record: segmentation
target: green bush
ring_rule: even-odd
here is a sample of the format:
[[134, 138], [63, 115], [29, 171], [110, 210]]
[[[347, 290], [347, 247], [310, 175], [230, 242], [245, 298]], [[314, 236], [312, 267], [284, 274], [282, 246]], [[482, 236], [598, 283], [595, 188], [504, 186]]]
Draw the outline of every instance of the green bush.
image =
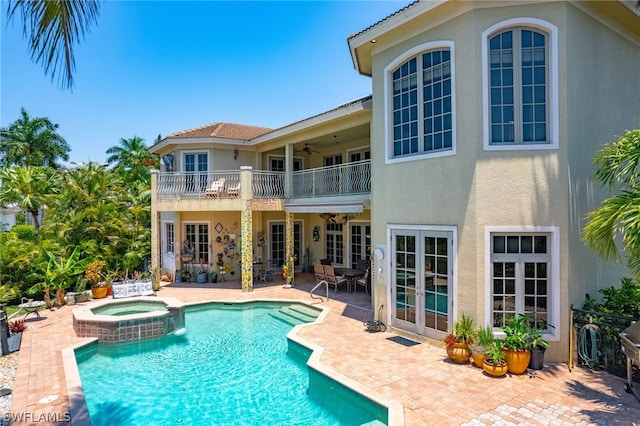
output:
[[636, 319], [640, 319], [640, 282], [627, 277], [621, 279], [621, 285], [618, 287], [612, 286], [598, 291], [602, 294], [602, 302], [599, 302], [587, 294], [583, 309], [590, 311], [600, 312], [613, 315], [630, 317]]

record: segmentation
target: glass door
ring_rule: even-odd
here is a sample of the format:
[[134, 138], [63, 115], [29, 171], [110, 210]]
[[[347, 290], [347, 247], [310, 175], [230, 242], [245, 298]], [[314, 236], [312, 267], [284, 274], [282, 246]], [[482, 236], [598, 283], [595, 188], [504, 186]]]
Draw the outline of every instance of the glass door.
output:
[[[286, 249], [286, 222], [272, 222], [270, 225], [270, 255], [269, 259], [272, 260], [275, 265], [281, 266], [285, 263]], [[301, 244], [302, 232], [301, 234], [302, 223], [297, 220], [294, 224], [294, 246], [295, 266], [298, 266], [302, 260]]]
[[392, 296], [395, 302], [392, 308], [392, 321], [394, 326], [423, 335], [439, 338], [448, 329], [452, 302], [451, 294], [452, 276], [451, 248], [452, 242], [452, 233], [439, 231], [407, 230], [398, 230], [392, 232]]
[[192, 193], [205, 191], [207, 186], [208, 157], [207, 153], [186, 153], [184, 156], [184, 170], [186, 173], [186, 192]]
[[371, 254], [371, 228], [370, 224], [354, 223], [350, 223], [350, 237], [349, 241], [350, 247], [350, 268], [357, 268], [362, 258], [368, 262], [369, 262]]

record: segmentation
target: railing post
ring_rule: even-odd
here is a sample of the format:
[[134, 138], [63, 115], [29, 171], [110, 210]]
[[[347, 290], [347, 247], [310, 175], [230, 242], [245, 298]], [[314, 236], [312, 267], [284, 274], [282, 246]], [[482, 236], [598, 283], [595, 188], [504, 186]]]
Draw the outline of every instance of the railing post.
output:
[[245, 200], [249, 200], [253, 199], [253, 171], [251, 166], [241, 166], [240, 171], [240, 195], [241, 199]]

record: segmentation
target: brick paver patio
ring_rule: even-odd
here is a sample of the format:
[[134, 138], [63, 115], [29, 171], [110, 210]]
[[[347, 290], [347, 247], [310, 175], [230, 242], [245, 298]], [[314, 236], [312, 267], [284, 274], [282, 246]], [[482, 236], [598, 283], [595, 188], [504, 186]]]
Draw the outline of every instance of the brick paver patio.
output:
[[[624, 391], [624, 380], [608, 374], [575, 369], [570, 373], [566, 365], [546, 365], [544, 370], [520, 376], [509, 375], [501, 380], [489, 377], [473, 366], [455, 365], [449, 362], [443, 349], [426, 343], [407, 345], [392, 339], [394, 333], [369, 333], [365, 331], [362, 322], [373, 318], [368, 297], [362, 292], [353, 294], [338, 292], [335, 299], [321, 304], [329, 310], [324, 322], [302, 327], [298, 336], [325, 348], [320, 360], [323, 364], [369, 389], [402, 404], [406, 425], [563, 425], [640, 425], [640, 401]], [[72, 325], [72, 305], [53, 311], [44, 311], [40, 320], [28, 319], [29, 327], [23, 337], [13, 396], [12, 415], [25, 421], [13, 421], [14, 425], [32, 425], [68, 424], [69, 405], [61, 352], [62, 348], [84, 341], [75, 335]], [[165, 286], [157, 295], [176, 298], [186, 303], [219, 300], [281, 299], [311, 301], [308, 293], [314, 279], [310, 274], [298, 274], [296, 288], [287, 290], [277, 283], [257, 286], [253, 293], [242, 293], [238, 281], [215, 284], [186, 284]]]

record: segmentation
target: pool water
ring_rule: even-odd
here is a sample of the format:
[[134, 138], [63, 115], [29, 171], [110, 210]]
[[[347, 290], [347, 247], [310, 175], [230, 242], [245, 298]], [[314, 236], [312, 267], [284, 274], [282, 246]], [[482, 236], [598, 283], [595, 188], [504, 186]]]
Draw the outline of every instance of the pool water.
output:
[[91, 309], [92, 312], [96, 315], [120, 316], [153, 312], [167, 312], [168, 310], [166, 304], [162, 302], [133, 301], [135, 302], [120, 302], [107, 304]]
[[287, 341], [286, 336], [296, 321], [283, 319], [282, 311], [290, 309], [289, 304], [259, 303], [229, 305], [211, 304], [187, 308], [185, 317], [187, 333], [181, 336], [171, 335], [151, 341], [117, 345], [92, 345], [75, 351], [91, 421], [93, 425], [295, 425], [359, 425], [374, 421], [386, 423], [386, 409], [347, 389], [334, 393], [336, 383], [316, 372], [311, 371], [313, 389], [310, 389], [310, 371], [305, 364], [310, 352], [306, 349]]

